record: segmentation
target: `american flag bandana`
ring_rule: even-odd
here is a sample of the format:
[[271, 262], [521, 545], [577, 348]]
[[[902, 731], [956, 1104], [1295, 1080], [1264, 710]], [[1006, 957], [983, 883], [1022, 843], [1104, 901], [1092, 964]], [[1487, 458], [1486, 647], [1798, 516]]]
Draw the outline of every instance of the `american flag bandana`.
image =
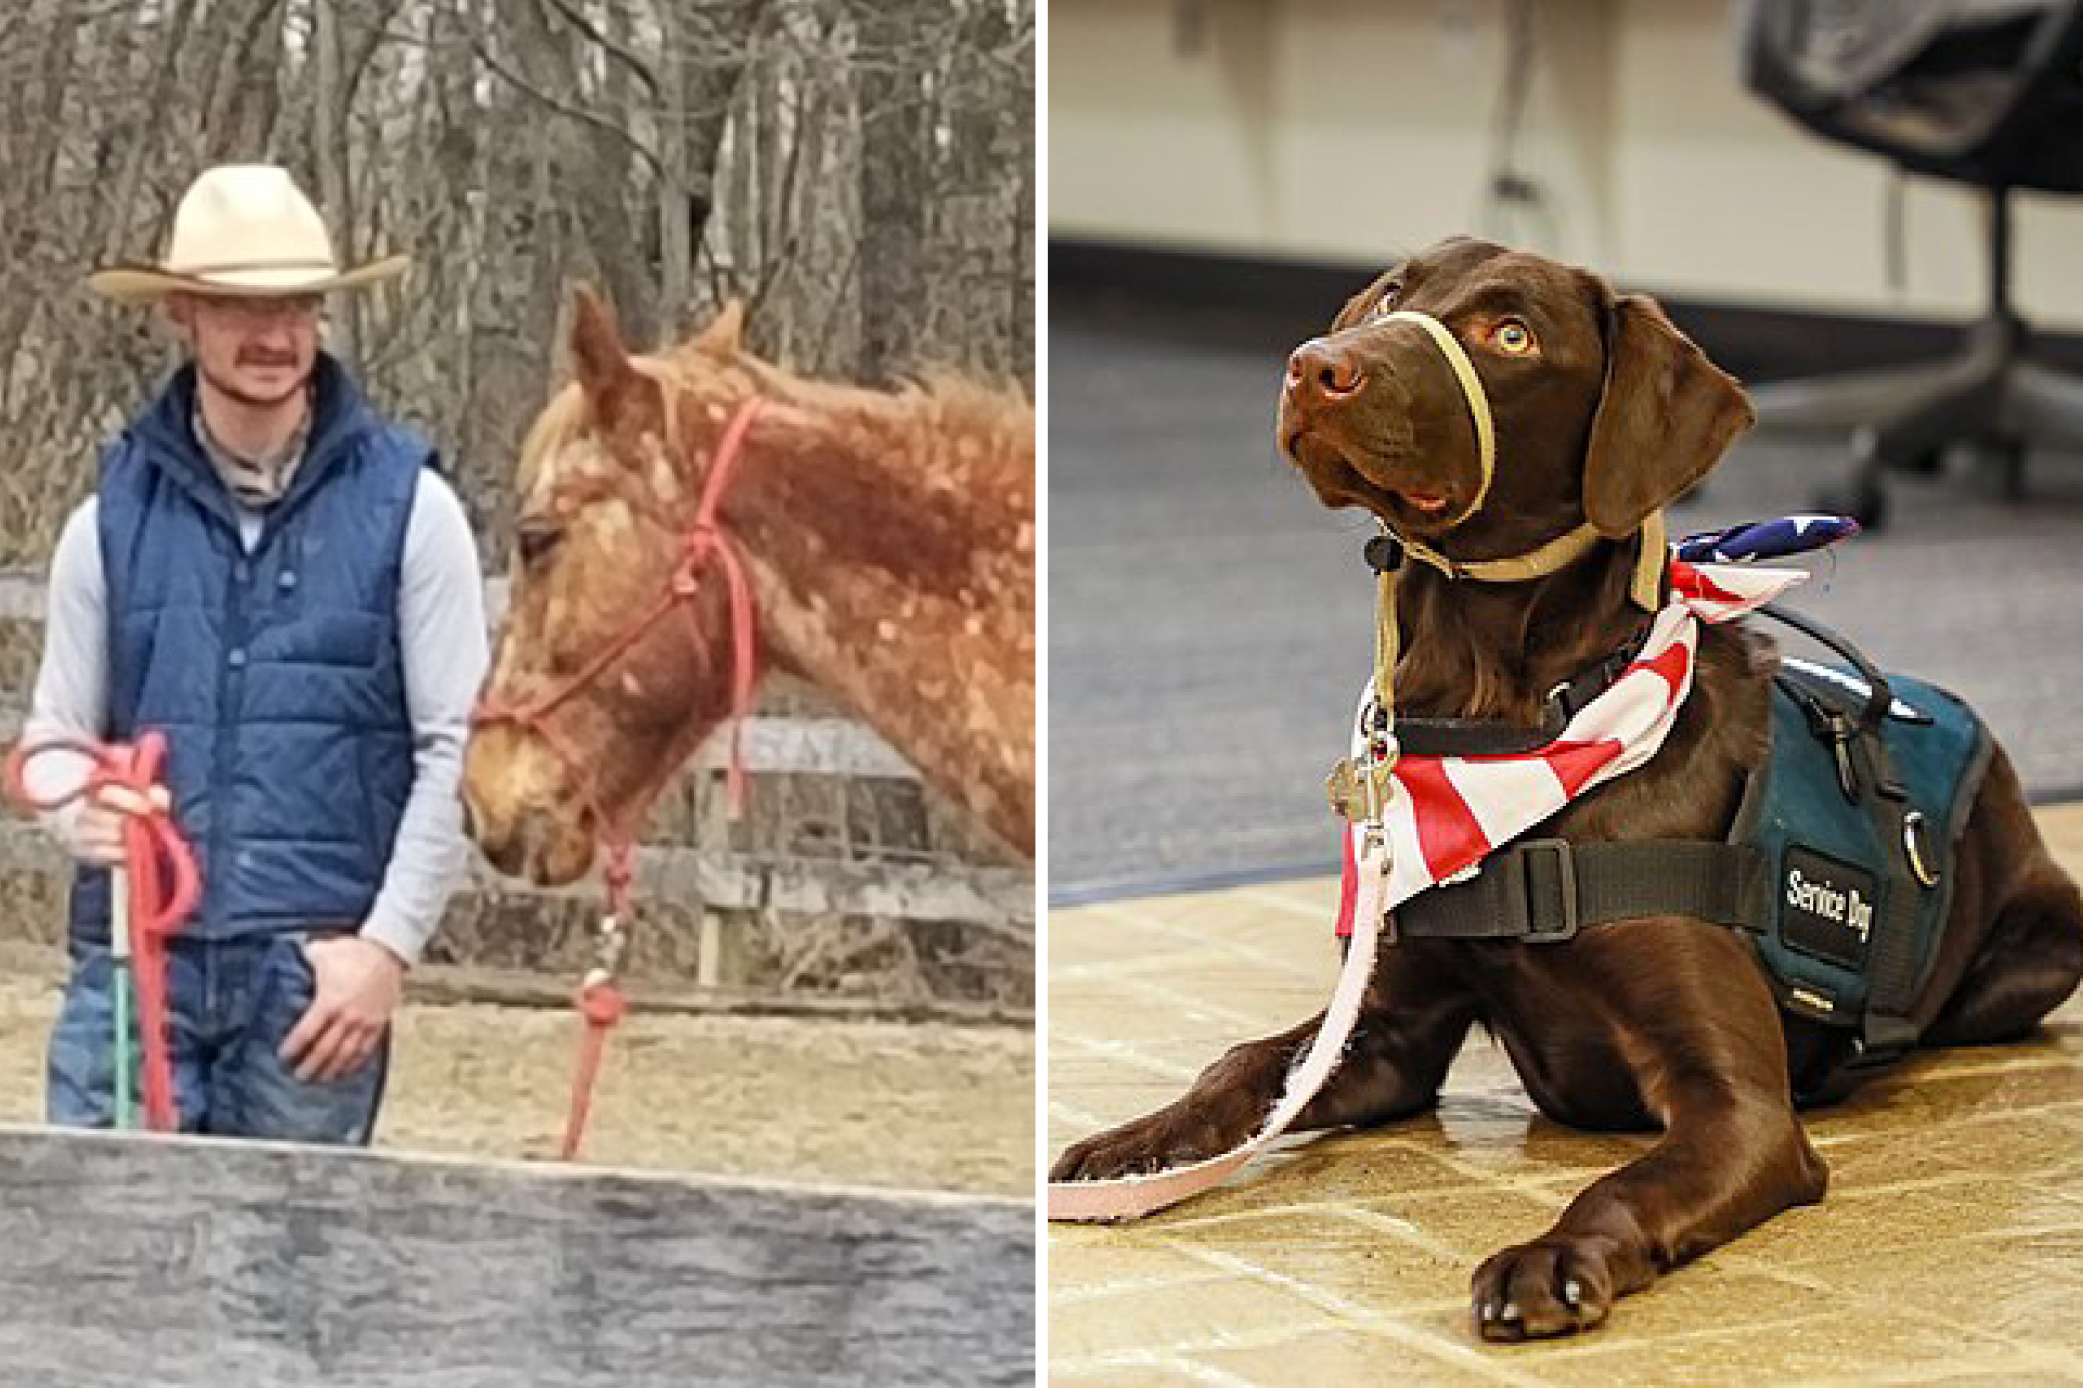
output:
[[1817, 550], [1857, 535], [1862, 528], [1854, 518], [1824, 514], [1802, 514], [1740, 524], [1716, 531], [1691, 534], [1675, 542], [1672, 547], [1678, 559], [1696, 563], [1735, 563]]
[[[1402, 755], [1391, 774], [1398, 789], [1383, 812], [1383, 827], [1392, 855], [1384, 903], [1390, 909], [1437, 883], [1469, 871], [1488, 854], [1547, 819], [1579, 796], [1646, 763], [1662, 746], [1691, 687], [1699, 622], [1721, 623], [1755, 610], [1808, 577], [1806, 571], [1737, 564], [1690, 563], [1674, 558], [1669, 569], [1669, 601], [1656, 617], [1640, 651], [1606, 691], [1581, 709], [1550, 745], [1527, 753], [1460, 757]], [[1364, 829], [1351, 825], [1343, 840], [1338, 936], [1350, 936], [1359, 893], [1358, 861]], [[1374, 690], [1371, 679], [1362, 690], [1351, 746], [1355, 760], [1363, 758]]]

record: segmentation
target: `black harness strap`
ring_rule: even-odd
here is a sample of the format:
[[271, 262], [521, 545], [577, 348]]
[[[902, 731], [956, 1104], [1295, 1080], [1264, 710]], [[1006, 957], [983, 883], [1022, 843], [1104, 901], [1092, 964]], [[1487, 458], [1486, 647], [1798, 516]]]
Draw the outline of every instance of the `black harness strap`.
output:
[[1577, 714], [1611, 687], [1637, 655], [1646, 636], [1646, 628], [1600, 661], [1552, 689], [1543, 701], [1539, 726], [1529, 727], [1493, 720], [1399, 716], [1394, 726], [1402, 752], [1417, 756], [1465, 756], [1518, 755], [1538, 751], [1553, 743]]
[[1763, 932], [1771, 928], [1771, 886], [1763, 854], [1750, 844], [1692, 840], [1660, 840], [1574, 844], [1560, 839], [1521, 840], [1483, 860], [1479, 871], [1467, 880], [1445, 882], [1411, 898], [1393, 912], [1392, 929], [1396, 938], [1492, 939], [1551, 944], [1571, 939], [1580, 929], [1621, 920], [1676, 914], [1727, 927]]

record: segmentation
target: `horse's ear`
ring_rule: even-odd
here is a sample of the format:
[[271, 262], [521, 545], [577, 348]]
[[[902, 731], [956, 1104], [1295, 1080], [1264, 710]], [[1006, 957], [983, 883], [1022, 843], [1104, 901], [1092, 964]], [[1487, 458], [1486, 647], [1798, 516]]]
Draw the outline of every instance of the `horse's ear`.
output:
[[589, 399], [603, 400], [620, 392], [639, 377], [623, 342], [611, 308], [587, 286], [581, 285], [576, 292], [570, 344], [576, 378]]
[[744, 307], [741, 300], [733, 298], [727, 302], [707, 327], [696, 337], [694, 345], [699, 349], [714, 355], [727, 356], [735, 355], [740, 351], [744, 322]]

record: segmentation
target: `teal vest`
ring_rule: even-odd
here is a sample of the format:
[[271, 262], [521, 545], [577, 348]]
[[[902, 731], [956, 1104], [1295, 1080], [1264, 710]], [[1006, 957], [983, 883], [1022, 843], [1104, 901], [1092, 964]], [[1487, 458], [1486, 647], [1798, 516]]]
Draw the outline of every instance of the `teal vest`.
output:
[[1485, 858], [1479, 871], [1429, 888], [1401, 904], [1391, 916], [1389, 938], [1485, 939], [1559, 945], [1602, 923], [1656, 916], [1688, 917], [1738, 930], [1751, 941], [1781, 1007], [1837, 1033], [1793, 1084], [1803, 1098], [1822, 1097], [1842, 1075], [1893, 1059], [1917, 1043], [1913, 1004], [1928, 982], [1951, 906], [1954, 853], [1992, 754], [1993, 742], [1981, 721], [1955, 696], [1926, 682], [1886, 677], [1832, 631], [1798, 614], [1770, 606], [1761, 610], [1836, 650], [1848, 669], [1785, 657], [1770, 684], [1769, 752], [1747, 778], [1730, 833], [1724, 840], [1628, 840], [1580, 843], [1523, 836]]
[[1929, 683], [1889, 675], [1890, 709], [1877, 721], [1879, 753], [1870, 733], [1854, 732], [1859, 709], [1869, 701], [1869, 684], [1850, 670], [1787, 658], [1773, 683], [1770, 756], [1751, 777], [1730, 838], [1761, 853], [1769, 902], [1750, 934], [1781, 1005], [1794, 1015], [1856, 1032], [1855, 1052], [1899, 1050], [1915, 1039], [1904, 1015], [1929, 976], [1951, 903], [1955, 849], [1993, 749], [1987, 728], [1959, 698]]

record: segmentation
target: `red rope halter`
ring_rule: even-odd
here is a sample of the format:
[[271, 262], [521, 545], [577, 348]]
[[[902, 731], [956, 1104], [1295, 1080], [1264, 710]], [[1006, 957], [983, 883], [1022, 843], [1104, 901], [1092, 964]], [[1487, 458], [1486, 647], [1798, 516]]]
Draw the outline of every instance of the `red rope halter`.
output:
[[597, 842], [603, 854], [606, 907], [596, 944], [597, 962], [582, 982], [576, 1001], [586, 1024], [562, 1150], [563, 1159], [575, 1157], [588, 1115], [606, 1031], [620, 1021], [626, 1007], [616, 979], [632, 885], [635, 827], [677, 767], [661, 766], [633, 802], [627, 822], [609, 812], [587, 758], [556, 728], [551, 716], [572, 697], [588, 687], [674, 609], [697, 595], [702, 574], [713, 565], [721, 567], [728, 589], [732, 630], [731, 748], [727, 771], [727, 793], [732, 814], [742, 811], [745, 781], [741, 745], [742, 722], [751, 705], [756, 677], [756, 621], [750, 580], [736, 542], [718, 523], [721, 500], [761, 401], [751, 396], [738, 406], [722, 434], [680, 557], [659, 597], [560, 685], [529, 701], [483, 698], [471, 715], [473, 728], [506, 723], [539, 738], [577, 780], [580, 795], [594, 816]]

